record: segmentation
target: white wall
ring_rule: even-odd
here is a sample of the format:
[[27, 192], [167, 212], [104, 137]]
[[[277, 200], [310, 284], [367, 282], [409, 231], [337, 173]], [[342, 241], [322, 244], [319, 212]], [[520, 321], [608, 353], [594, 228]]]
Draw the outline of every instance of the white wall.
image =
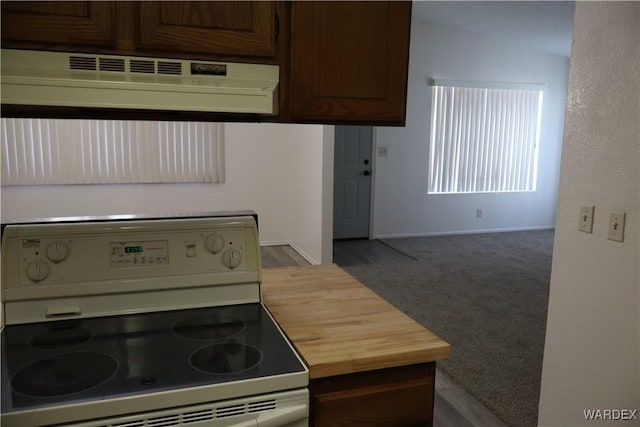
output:
[[[334, 130], [333, 126], [317, 126], [291, 125], [292, 139], [295, 143], [290, 144], [291, 159], [296, 159], [291, 162], [291, 200], [292, 206], [289, 226], [294, 237], [290, 244], [307, 258], [315, 263], [332, 262], [332, 227], [333, 165], [333, 140]], [[329, 211], [324, 207], [329, 197]], [[325, 236], [330, 236], [328, 241]], [[307, 248], [313, 248], [312, 252]]]
[[[584, 409], [621, 409], [640, 410], [640, 239], [640, 25], [640, 2], [576, 2], [573, 50], [571, 61], [558, 210], [539, 412], [539, 426], [615, 425], [639, 425], [640, 421], [585, 421]], [[627, 220], [624, 244], [606, 240], [609, 211], [627, 212]], [[593, 235], [577, 231], [579, 205], [596, 205]]]
[[[568, 58], [537, 52], [509, 42], [457, 31], [421, 22], [414, 16], [412, 20], [406, 128], [377, 128], [376, 146], [388, 146], [388, 157], [376, 158], [374, 217], [373, 236], [378, 237], [515, 229], [549, 228], [554, 225], [562, 134], [562, 126], [568, 69]], [[545, 83], [549, 86], [544, 95], [543, 128], [541, 139], [538, 191], [534, 193], [500, 193], [465, 195], [427, 195], [428, 154], [431, 95], [427, 82], [428, 78], [529, 83]], [[483, 219], [475, 218], [477, 208], [483, 209]]]
[[322, 257], [324, 243], [320, 237], [323, 232], [323, 220], [320, 214], [308, 215], [319, 210], [325, 173], [320, 158], [326, 146], [332, 147], [332, 140], [325, 141], [322, 126], [307, 125], [253, 124], [230, 123], [226, 125], [226, 182], [222, 184], [89, 185], [25, 187], [1, 187], [1, 217], [3, 221], [58, 216], [128, 214], [162, 214], [232, 210], [254, 210], [259, 214], [261, 244], [293, 243], [315, 263], [331, 261]]

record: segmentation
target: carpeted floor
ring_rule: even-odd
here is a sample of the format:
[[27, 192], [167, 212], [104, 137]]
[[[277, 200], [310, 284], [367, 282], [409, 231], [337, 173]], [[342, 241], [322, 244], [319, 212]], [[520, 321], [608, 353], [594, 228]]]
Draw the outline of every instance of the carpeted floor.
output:
[[415, 259], [395, 260], [373, 264], [344, 266], [348, 272], [400, 309], [451, 344], [452, 356], [450, 360], [439, 363], [440, 367], [465, 389], [493, 411], [510, 426], [536, 426], [546, 324], [553, 239], [553, 230], [518, 232], [392, 239], [387, 239], [383, 242]]

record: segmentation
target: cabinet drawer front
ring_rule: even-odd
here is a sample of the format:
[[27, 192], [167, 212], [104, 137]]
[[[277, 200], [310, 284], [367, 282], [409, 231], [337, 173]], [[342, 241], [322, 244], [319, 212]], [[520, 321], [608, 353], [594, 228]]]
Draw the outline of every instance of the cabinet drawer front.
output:
[[342, 426], [347, 427], [352, 426], [383, 427], [394, 426], [398, 427], [407, 426], [430, 426], [433, 410], [433, 383], [427, 378], [419, 378], [411, 380], [327, 393], [314, 396], [314, 418], [316, 427]]

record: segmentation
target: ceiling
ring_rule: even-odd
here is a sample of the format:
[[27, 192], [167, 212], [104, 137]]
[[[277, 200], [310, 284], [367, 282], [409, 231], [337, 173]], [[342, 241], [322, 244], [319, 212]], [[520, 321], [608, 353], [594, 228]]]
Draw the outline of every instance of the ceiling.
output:
[[569, 57], [571, 48], [573, 18], [575, 6], [575, 1], [414, 1], [412, 6], [414, 15], [423, 22], [432, 23], [451, 28], [508, 40], [545, 52]]

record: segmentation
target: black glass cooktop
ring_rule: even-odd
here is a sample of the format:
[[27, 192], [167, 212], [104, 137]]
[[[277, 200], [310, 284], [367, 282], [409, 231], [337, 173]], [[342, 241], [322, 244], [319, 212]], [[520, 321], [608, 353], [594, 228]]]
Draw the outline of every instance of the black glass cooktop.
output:
[[305, 371], [302, 366], [261, 304], [257, 303], [223, 307], [205, 308], [31, 324], [6, 326], [2, 333], [2, 360], [1, 405], [3, 413], [56, 405], [127, 396], [205, 385], [217, 384]]

